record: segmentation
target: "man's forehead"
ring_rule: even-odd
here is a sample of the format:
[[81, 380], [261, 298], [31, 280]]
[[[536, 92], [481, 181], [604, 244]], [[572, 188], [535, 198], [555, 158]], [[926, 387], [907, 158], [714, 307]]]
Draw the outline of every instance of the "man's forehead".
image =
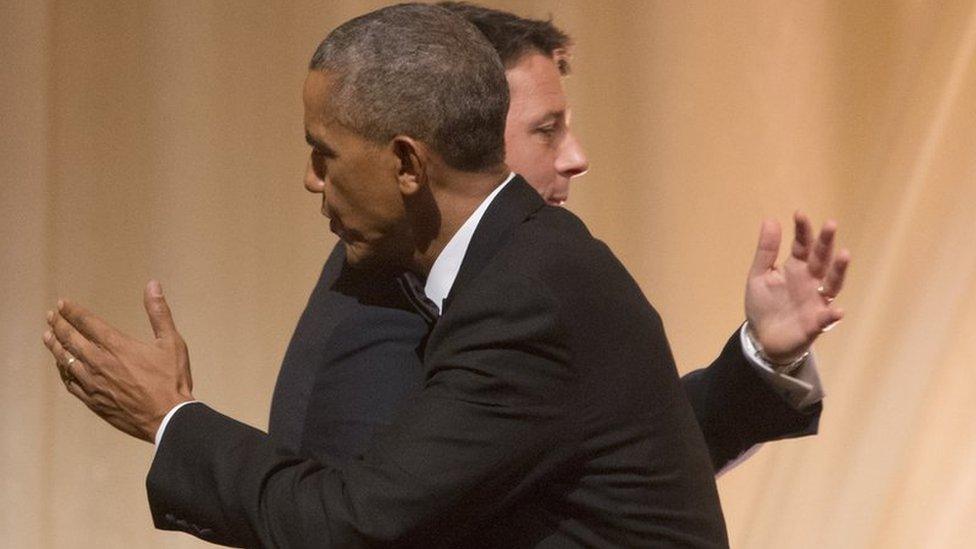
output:
[[535, 88], [548, 89], [562, 89], [561, 81], [562, 76], [554, 59], [542, 53], [534, 52], [522, 56], [517, 63], [506, 70], [506, 77], [511, 87], [516, 86], [523, 89]]
[[334, 77], [329, 71], [316, 69], [310, 69], [307, 73], [304, 83], [304, 88], [306, 92], [315, 91], [323, 91], [330, 87], [334, 81]]
[[568, 108], [566, 96], [562, 86], [562, 78], [554, 59], [539, 53], [525, 55], [519, 62], [505, 72], [510, 87], [511, 99], [511, 114], [535, 120], [550, 117], [562, 116]]
[[310, 70], [308, 73], [304, 82], [302, 95], [304, 104], [307, 110], [313, 106], [315, 111], [329, 111], [333, 99], [334, 79], [329, 73], [319, 70]]
[[316, 134], [321, 130], [321, 126], [333, 124], [335, 117], [335, 111], [332, 104], [332, 77], [324, 71], [316, 70], [310, 70], [306, 78], [303, 88], [304, 121], [306, 133]]

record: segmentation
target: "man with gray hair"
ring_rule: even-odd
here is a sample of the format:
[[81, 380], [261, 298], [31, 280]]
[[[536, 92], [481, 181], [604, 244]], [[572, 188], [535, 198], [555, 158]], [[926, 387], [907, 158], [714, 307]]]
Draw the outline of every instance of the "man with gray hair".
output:
[[[408, 307], [398, 307], [382, 296], [399, 293], [395, 280], [380, 273], [346, 268], [344, 246], [340, 241], [330, 254], [291, 339], [275, 386], [268, 431], [277, 444], [303, 457], [343, 459], [361, 455], [375, 434], [390, 426], [396, 412], [423, 384], [423, 366], [416, 350], [428, 331], [426, 323]], [[798, 216], [792, 256], [780, 269], [764, 265], [748, 278], [745, 313], [750, 328], [737, 331], [712, 364], [683, 376], [681, 380], [704, 435], [716, 472], [729, 468], [758, 443], [816, 433], [823, 393], [812, 356], [789, 366], [804, 354], [819, 333], [805, 334], [794, 329], [826, 307], [822, 296], [814, 293], [799, 301], [769, 291], [763, 279], [783, 275], [789, 287], [821, 284], [811, 240], [812, 230], [805, 216]], [[443, 2], [439, 4], [473, 23], [496, 49], [505, 68], [511, 97], [505, 132], [505, 161], [551, 205], [560, 205], [569, 198], [571, 180], [587, 171], [588, 160], [570, 125], [570, 108], [561, 80], [569, 71], [570, 38], [550, 21], [529, 19], [506, 12], [467, 3]], [[843, 276], [830, 276], [824, 288], [837, 296]], [[770, 236], [765, 224], [759, 248], [777, 248], [768, 243]], [[782, 364], [769, 363], [756, 352], [757, 347]], [[749, 341], [750, 332], [760, 343], [759, 347]], [[836, 268], [847, 264], [842, 260], [833, 262]], [[818, 241], [831, 234], [824, 231]]]
[[[508, 94], [503, 68], [496, 54], [474, 27], [441, 7], [403, 4], [358, 17], [331, 33], [317, 51], [304, 88], [306, 135], [313, 148], [304, 185], [323, 194], [323, 207], [352, 267], [391, 270], [405, 291], [409, 304], [437, 319], [426, 342], [424, 385], [359, 460], [317, 462], [281, 452], [261, 433], [194, 401], [187, 353], [157, 282], [148, 283], [144, 302], [156, 337], [149, 345], [127, 337], [73, 302], [61, 301], [44, 340], [56, 358], [69, 391], [116, 428], [158, 445], [147, 483], [156, 526], [183, 530], [210, 541], [247, 546], [350, 546], [384, 544], [415, 546], [727, 546], [726, 534], [706, 448], [679, 382], [659, 318], [617, 260], [569, 211], [547, 206], [535, 190], [501, 163]], [[487, 136], [469, 138], [471, 123], [485, 128]]]
[[[147, 286], [146, 305], [157, 338], [150, 346], [128, 339], [73, 303], [65, 302], [50, 316], [54, 333], [45, 336], [70, 391], [117, 428], [160, 445], [148, 482], [156, 524], [219, 542], [250, 545], [337, 546], [389, 543], [428, 546], [725, 545], [724, 529], [704, 446], [679, 387], [659, 319], [612, 255], [569, 212], [545, 206], [534, 190], [499, 161], [507, 92], [499, 63], [459, 22], [429, 6], [397, 6], [353, 20], [329, 36], [315, 57], [305, 87], [306, 135], [313, 148], [306, 188], [324, 193], [323, 210], [342, 239], [351, 266], [389, 271], [407, 292], [407, 303], [438, 320], [425, 347], [425, 386], [359, 461], [317, 463], [281, 454], [259, 433], [192, 401], [187, 354], [157, 283]], [[465, 139], [472, 119], [488, 129], [483, 139]], [[427, 99], [425, 110], [401, 112], [403, 104]], [[427, 277], [425, 293], [417, 292], [418, 275]], [[393, 99], [395, 108], [373, 102]]]

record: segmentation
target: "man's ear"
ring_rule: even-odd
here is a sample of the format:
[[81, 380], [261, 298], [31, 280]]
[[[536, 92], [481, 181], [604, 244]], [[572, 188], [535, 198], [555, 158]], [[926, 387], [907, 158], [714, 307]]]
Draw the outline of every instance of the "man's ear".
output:
[[392, 139], [392, 150], [397, 159], [397, 174], [398, 184], [401, 194], [408, 196], [415, 195], [422, 187], [427, 186], [428, 152], [424, 144], [408, 136], [398, 135]]

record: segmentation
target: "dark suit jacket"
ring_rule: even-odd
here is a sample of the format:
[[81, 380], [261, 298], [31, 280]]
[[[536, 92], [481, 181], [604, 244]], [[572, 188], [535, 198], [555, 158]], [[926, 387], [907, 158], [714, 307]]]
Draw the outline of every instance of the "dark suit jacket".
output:
[[374, 273], [345, 267], [345, 248], [339, 243], [329, 257], [290, 342], [275, 387], [268, 430], [276, 444], [306, 457], [344, 459], [360, 456], [377, 432], [390, 425], [396, 412], [406, 402], [407, 397], [420, 391], [424, 374], [419, 347], [431, 328], [404, 297], [392, 273]]
[[[332, 250], [290, 342], [275, 387], [268, 431], [277, 444], [303, 457], [345, 459], [361, 456], [372, 437], [390, 425], [398, 408], [422, 386], [424, 373], [420, 345], [429, 328], [427, 322], [405, 301], [390, 273], [365, 272], [344, 267], [345, 249], [340, 243]], [[681, 380], [701, 428], [716, 472], [755, 444], [773, 440], [815, 434], [822, 406], [818, 403], [801, 412], [790, 406], [745, 360], [737, 331], [717, 359], [708, 367], [686, 374]]]
[[566, 210], [546, 206], [532, 188], [518, 177], [496, 197], [478, 226], [445, 307], [425, 346], [423, 385], [358, 460], [316, 462], [279, 450], [264, 434], [196, 403], [184, 407], [172, 417], [146, 482], [156, 526], [166, 529], [183, 529], [210, 540], [247, 545], [290, 546], [348, 546], [353, 545], [547, 547], [584, 546], [727, 547], [725, 530], [706, 446], [678, 378], [660, 319], [606, 246], [591, 237], [579, 220]]

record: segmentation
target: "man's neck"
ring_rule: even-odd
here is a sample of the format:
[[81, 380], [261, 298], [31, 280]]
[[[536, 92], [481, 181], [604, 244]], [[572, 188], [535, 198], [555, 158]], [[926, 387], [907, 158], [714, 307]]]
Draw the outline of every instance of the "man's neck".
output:
[[416, 249], [414, 259], [414, 270], [426, 276], [439, 255], [447, 244], [464, 223], [496, 187], [506, 180], [510, 172], [507, 166], [502, 164], [496, 169], [486, 172], [465, 172], [454, 170], [445, 170], [444, 176], [431, 182], [431, 192], [440, 217], [436, 233], [425, 249]]

